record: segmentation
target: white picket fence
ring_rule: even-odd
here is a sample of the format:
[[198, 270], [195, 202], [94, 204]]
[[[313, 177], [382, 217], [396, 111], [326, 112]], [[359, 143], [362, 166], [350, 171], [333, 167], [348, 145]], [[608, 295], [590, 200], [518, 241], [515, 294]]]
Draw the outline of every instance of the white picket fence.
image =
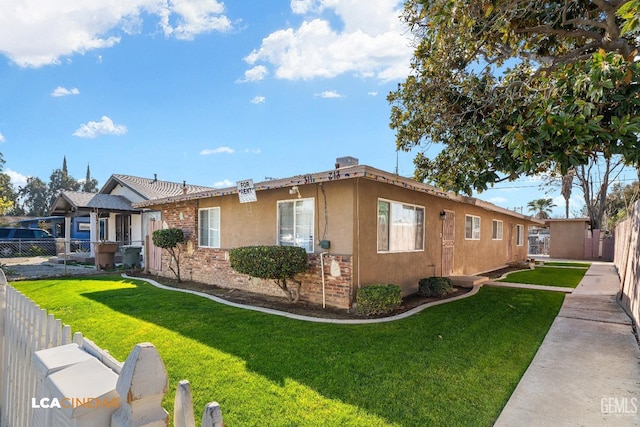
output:
[[[135, 346], [123, 364], [78, 332], [72, 336], [71, 328], [49, 314], [7, 283], [4, 273], [0, 270], [0, 427], [91, 426], [169, 426], [169, 416], [160, 403], [168, 390], [168, 378], [164, 364], [156, 348], [151, 343], [142, 343]], [[183, 379], [176, 387], [173, 424], [177, 427], [196, 427], [189, 382]], [[205, 406], [201, 427], [224, 427], [220, 406], [214, 401]], [[71, 402], [73, 397], [115, 402], [98, 408]], [[66, 402], [65, 408], [45, 407], [42, 403], [50, 403], [54, 400]]]

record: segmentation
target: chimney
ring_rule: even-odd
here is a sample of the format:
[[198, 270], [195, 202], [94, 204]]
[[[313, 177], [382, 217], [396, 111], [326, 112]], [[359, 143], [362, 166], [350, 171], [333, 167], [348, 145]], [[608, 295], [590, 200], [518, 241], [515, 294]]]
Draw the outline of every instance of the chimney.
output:
[[157, 175], [158, 174], [154, 173], [154, 178], [152, 182], [153, 183], [157, 183], [158, 179], [157, 181]]
[[354, 166], [359, 164], [359, 163], [358, 159], [350, 156], [345, 156], [347, 157], [340, 157], [336, 159], [336, 163], [335, 164], [336, 169], [349, 166]]
[[186, 181], [183, 181], [183, 186], [182, 190], [183, 194], [185, 194], [186, 196], [187, 192]]

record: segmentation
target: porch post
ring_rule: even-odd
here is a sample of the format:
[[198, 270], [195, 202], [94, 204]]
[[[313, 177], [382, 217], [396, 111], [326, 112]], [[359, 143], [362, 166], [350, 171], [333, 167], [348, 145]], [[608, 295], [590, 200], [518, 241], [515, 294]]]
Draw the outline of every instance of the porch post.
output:
[[65, 222], [65, 233], [64, 237], [65, 241], [65, 260], [67, 255], [71, 252], [71, 246], [70, 242], [71, 238], [71, 228], [72, 226], [71, 221], [71, 217], [65, 216], [64, 220]]
[[94, 243], [99, 241], [99, 236], [97, 230], [97, 226], [98, 218], [96, 212], [91, 212], [90, 215], [90, 253], [91, 257], [95, 257], [95, 247]]

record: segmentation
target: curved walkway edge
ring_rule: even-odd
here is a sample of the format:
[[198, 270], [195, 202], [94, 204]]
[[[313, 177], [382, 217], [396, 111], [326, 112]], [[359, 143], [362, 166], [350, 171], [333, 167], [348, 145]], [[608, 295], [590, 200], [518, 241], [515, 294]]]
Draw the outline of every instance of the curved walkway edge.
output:
[[478, 292], [481, 286], [479, 285], [474, 286], [472, 290], [464, 294], [452, 298], [425, 304], [394, 316], [372, 319], [339, 319], [321, 318], [299, 315], [278, 310], [235, 303], [206, 293], [163, 285], [151, 279], [130, 276], [124, 273], [120, 277], [135, 280], [139, 280], [144, 281], [160, 289], [187, 293], [203, 297], [219, 303], [237, 308], [250, 310], [289, 318], [303, 321], [319, 323], [346, 324], [367, 324], [391, 322], [404, 319], [431, 307], [473, 296]]

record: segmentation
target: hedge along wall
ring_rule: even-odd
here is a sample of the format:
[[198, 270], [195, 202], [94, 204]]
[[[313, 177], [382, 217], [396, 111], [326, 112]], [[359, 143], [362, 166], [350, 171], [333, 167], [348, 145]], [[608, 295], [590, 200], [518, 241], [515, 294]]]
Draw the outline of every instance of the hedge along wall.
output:
[[[257, 293], [285, 298], [284, 294], [272, 280], [255, 278], [235, 272], [230, 266], [228, 250], [220, 249], [200, 248], [189, 250], [183, 248], [181, 255], [181, 279], [233, 289], [239, 289]], [[339, 308], [350, 309], [352, 298], [351, 284], [352, 261], [350, 256], [324, 255], [324, 269], [325, 273], [324, 288], [324, 295], [326, 306]], [[323, 293], [320, 254], [309, 254], [309, 270], [305, 273], [297, 275], [296, 278], [302, 280], [302, 286], [300, 290], [300, 301], [321, 304], [323, 300]], [[167, 268], [170, 257], [167, 251], [163, 251], [162, 258], [163, 269], [159, 272], [151, 272], [164, 277], [173, 278], [173, 273]]]
[[621, 303], [625, 308], [634, 320], [636, 324], [640, 324], [640, 202], [636, 202], [634, 206], [630, 217], [616, 226], [615, 231], [615, 250], [614, 263], [617, 269], [621, 282]]
[[[181, 279], [233, 289], [238, 289], [286, 298], [278, 286], [270, 280], [254, 278], [235, 272], [230, 266], [228, 249], [198, 248], [197, 223], [197, 205], [195, 201], [188, 201], [161, 206], [162, 221], [172, 228], [181, 228], [185, 236], [185, 244], [181, 245]], [[352, 272], [353, 258], [349, 255], [334, 255], [324, 254], [324, 292], [326, 305], [330, 307], [349, 309], [355, 297], [352, 290]], [[300, 291], [300, 301], [321, 304], [323, 300], [322, 274], [320, 254], [309, 253], [309, 267], [308, 272], [295, 276], [303, 281]], [[173, 274], [168, 268], [170, 257], [168, 251], [162, 250], [162, 270], [151, 272], [167, 278], [174, 278]]]

